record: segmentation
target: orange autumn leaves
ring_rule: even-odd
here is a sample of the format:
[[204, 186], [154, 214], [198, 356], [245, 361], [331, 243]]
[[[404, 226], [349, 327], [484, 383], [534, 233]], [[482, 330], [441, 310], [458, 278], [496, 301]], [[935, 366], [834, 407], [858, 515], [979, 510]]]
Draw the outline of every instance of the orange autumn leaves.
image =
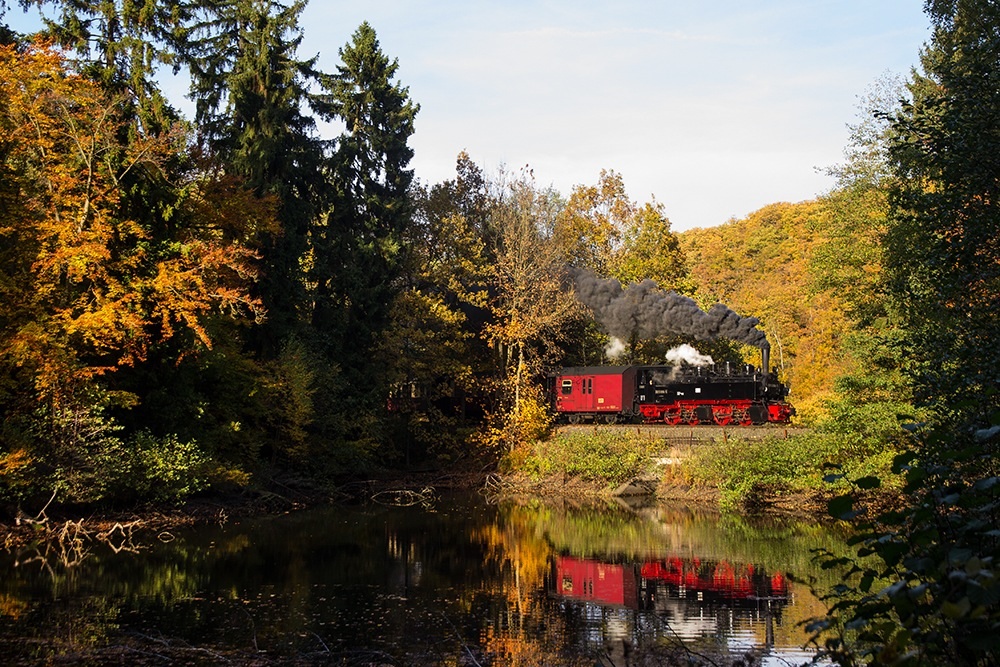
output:
[[[11, 47], [0, 47], [0, 240], [3, 268], [0, 296], [0, 353], [5, 362], [33, 371], [39, 396], [55, 399], [74, 382], [144, 361], [153, 347], [171, 340], [180, 357], [212, 344], [207, 323], [214, 314], [262, 318], [261, 306], [247, 291], [256, 274], [249, 230], [268, 226], [274, 207], [237, 188], [225, 205], [211, 203], [205, 195], [219, 190], [226, 177], [204, 170], [175, 168], [187, 159], [188, 133], [180, 124], [161, 134], [149, 132], [128, 117], [128, 98], [107, 96], [97, 84], [73, 72], [61, 53], [40, 42], [21, 52]], [[129, 189], [154, 186], [166, 194], [159, 211], [127, 205]]]

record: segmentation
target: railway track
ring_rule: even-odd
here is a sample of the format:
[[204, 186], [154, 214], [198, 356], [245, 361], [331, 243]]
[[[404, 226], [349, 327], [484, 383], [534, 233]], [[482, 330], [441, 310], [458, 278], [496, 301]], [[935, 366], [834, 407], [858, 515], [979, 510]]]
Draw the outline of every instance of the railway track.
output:
[[599, 433], [604, 432], [610, 433], [623, 430], [632, 430], [641, 435], [656, 438], [661, 438], [669, 444], [691, 444], [721, 441], [731, 438], [738, 438], [744, 440], [760, 440], [774, 438], [786, 438], [792, 435], [809, 432], [807, 428], [795, 426], [768, 424], [756, 426], [728, 426], [724, 427], [715, 425], [677, 426], [662, 424], [625, 424], [619, 425], [582, 424], [578, 425], [559, 425], [556, 431], [577, 432], [583, 431]]

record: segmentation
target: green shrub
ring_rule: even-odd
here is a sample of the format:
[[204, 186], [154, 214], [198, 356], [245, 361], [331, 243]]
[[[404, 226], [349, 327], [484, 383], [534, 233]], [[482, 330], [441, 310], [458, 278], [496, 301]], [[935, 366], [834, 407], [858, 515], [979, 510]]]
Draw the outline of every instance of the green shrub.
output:
[[608, 486], [617, 486], [651, 468], [653, 455], [663, 449], [660, 439], [642, 435], [627, 429], [618, 430], [589, 430], [559, 431], [547, 440], [539, 440], [528, 446], [527, 451], [516, 452], [505, 460], [507, 468], [539, 477], [555, 474], [574, 476], [591, 481], [602, 482]]
[[863, 454], [838, 434], [812, 432], [783, 439], [775, 437], [757, 441], [748, 441], [732, 438], [725, 442], [695, 448], [684, 466], [687, 477], [694, 483], [718, 487], [723, 509], [749, 509], [765, 504], [768, 498], [798, 492], [838, 491], [824, 481], [828, 463], [838, 464], [853, 477], [880, 476], [889, 474], [896, 451], [885, 444], [881, 450], [870, 446]]
[[123, 429], [107, 412], [112, 403], [110, 395], [98, 387], [84, 387], [70, 400], [42, 404], [33, 413], [29, 431], [32, 438], [30, 456], [37, 464], [37, 478], [39, 490], [50, 493], [62, 503], [91, 503], [105, 499], [107, 486], [118, 481], [120, 464], [126, 454], [121, 437]]
[[823, 471], [822, 466], [834, 448], [833, 440], [825, 437], [813, 435], [802, 435], [784, 439], [775, 437], [753, 442], [732, 437], [725, 442], [695, 448], [685, 464], [687, 474], [695, 483], [717, 486], [720, 491], [720, 501], [723, 509], [749, 509], [763, 504], [769, 496], [778, 496], [796, 491], [818, 490], [822, 484]]
[[194, 442], [181, 442], [173, 435], [157, 438], [147, 432], [140, 432], [127, 445], [121, 444], [103, 451], [99, 467], [105, 471], [99, 478], [99, 497], [116, 502], [128, 501], [177, 502], [205, 488], [210, 468], [208, 460]]
[[901, 490], [907, 503], [873, 514], [866, 508], [865, 493], [885, 485], [886, 476], [854, 477], [840, 473], [830, 476], [851, 479], [850, 491], [830, 500], [827, 508], [832, 516], [850, 523], [854, 553], [847, 556], [820, 551], [817, 559], [821, 567], [841, 574], [842, 581], [821, 594], [828, 609], [826, 616], [814, 619], [806, 626], [826, 655], [821, 656], [842, 665], [995, 665], [1000, 651], [1000, 581], [994, 568], [1000, 554], [997, 532], [999, 479], [996, 462], [1000, 445], [1000, 412], [993, 415], [992, 426], [971, 432], [963, 425], [914, 431], [919, 446], [894, 458], [893, 474], [904, 479]]

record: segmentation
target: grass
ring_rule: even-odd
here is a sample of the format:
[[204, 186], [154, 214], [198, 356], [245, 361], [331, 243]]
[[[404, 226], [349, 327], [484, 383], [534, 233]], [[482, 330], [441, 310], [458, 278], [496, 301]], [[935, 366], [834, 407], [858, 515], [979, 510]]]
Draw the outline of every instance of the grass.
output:
[[852, 480], [874, 474], [894, 485], [890, 470], [895, 451], [887, 449], [858, 456], [846, 456], [844, 440], [832, 434], [811, 433], [792, 436], [786, 439], [778, 438], [750, 441], [733, 438], [727, 442], [696, 448], [684, 463], [684, 474], [695, 484], [713, 486], [719, 488], [721, 508], [746, 510], [762, 506], [777, 497], [801, 494], [812, 495], [845, 491], [848, 483], [841, 481], [833, 485], [823, 479], [831, 472], [826, 464], [840, 464], [842, 473]]
[[616, 487], [653, 468], [653, 457], [662, 450], [662, 439], [637, 433], [631, 429], [571, 429], [556, 430], [549, 438], [528, 444], [511, 453], [504, 461], [504, 467], [509, 470], [527, 474], [537, 479], [560, 474], [603, 484], [608, 487]]
[[[721, 509], [742, 511], [756, 510], [776, 501], [846, 492], [848, 485], [844, 480], [832, 484], [824, 480], [831, 471], [825, 464], [840, 464], [839, 471], [851, 479], [875, 475], [883, 480], [883, 491], [898, 485], [898, 478], [890, 474], [894, 448], [860, 453], [851, 449], [847, 441], [835, 434], [810, 432], [789, 437], [777, 436], [765, 439], [745, 440], [737, 436], [696, 446], [687, 451], [680, 466], [671, 472], [671, 477], [693, 487], [718, 489]], [[638, 476], [658, 470], [654, 462], [665, 450], [663, 439], [652, 433], [625, 428], [557, 429], [549, 437], [520, 446], [504, 458], [501, 469], [541, 480], [560, 475], [613, 489]]]

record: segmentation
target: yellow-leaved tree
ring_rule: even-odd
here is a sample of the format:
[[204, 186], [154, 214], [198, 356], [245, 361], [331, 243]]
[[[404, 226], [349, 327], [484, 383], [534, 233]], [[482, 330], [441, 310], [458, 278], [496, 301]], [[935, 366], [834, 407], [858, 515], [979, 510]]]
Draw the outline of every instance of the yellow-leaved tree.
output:
[[693, 282], [697, 287], [696, 297], [704, 306], [720, 301], [745, 316], [758, 317], [771, 345], [771, 364], [778, 367], [779, 377], [791, 387], [790, 397], [803, 421], [814, 421], [823, 415], [824, 403], [832, 394], [834, 381], [845, 369], [846, 362], [841, 347], [841, 340], [849, 326], [837, 294], [815, 291], [810, 268], [812, 256], [828, 237], [828, 211], [820, 200], [794, 204], [782, 203], [769, 205], [740, 220], [734, 220], [714, 228], [688, 230], [681, 234], [681, 244], [687, 256]]
[[494, 211], [493, 227], [496, 231], [496, 259], [491, 282], [493, 296], [490, 303], [493, 320], [486, 333], [498, 356], [501, 375], [501, 425], [494, 430], [495, 439], [509, 448], [536, 437], [548, 426], [548, 417], [537, 377], [543, 362], [557, 352], [557, 345], [565, 336], [564, 329], [579, 312], [580, 307], [567, 284], [564, 261], [556, 251], [551, 237], [546, 235], [558, 210], [558, 201], [553, 192], [537, 189], [531, 177], [523, 176], [504, 185]]
[[607, 275], [615, 254], [621, 247], [626, 228], [635, 213], [635, 204], [628, 198], [622, 176], [613, 171], [602, 170], [597, 185], [576, 185], [565, 205], [551, 220], [553, 244], [567, 264], [587, 268], [601, 275]]
[[661, 203], [653, 201], [635, 208], [625, 227], [621, 245], [612, 256], [609, 268], [610, 275], [624, 284], [651, 279], [662, 289], [686, 293], [692, 290], [685, 256], [680, 244], [680, 238], [672, 230]]
[[[237, 190], [225, 204], [212, 200], [225, 178], [196, 170], [181, 172], [175, 166], [185, 160], [189, 136], [181, 124], [161, 133], [148, 133], [124, 112], [128, 105], [76, 71], [60, 52], [39, 41], [23, 50], [0, 46], [0, 242], [4, 258], [0, 287], [0, 358], [6, 431], [15, 444], [7, 444], [7, 456], [35, 444], [26, 461], [43, 459], [58, 471], [70, 496], [86, 496], [86, 479], [75, 474], [95, 466], [93, 447], [118, 442], [114, 423], [100, 416], [110, 399], [99, 379], [124, 367], [142, 364], [154, 346], [170, 345], [177, 359], [213, 345], [205, 322], [214, 315], [262, 317], [259, 303], [249, 297], [247, 287], [256, 275], [247, 230], [269, 224], [270, 206]], [[169, 205], [154, 213], [138, 210], [130, 193], [142, 184], [170, 193]], [[129, 397], [118, 396], [118, 405], [128, 404]]]

